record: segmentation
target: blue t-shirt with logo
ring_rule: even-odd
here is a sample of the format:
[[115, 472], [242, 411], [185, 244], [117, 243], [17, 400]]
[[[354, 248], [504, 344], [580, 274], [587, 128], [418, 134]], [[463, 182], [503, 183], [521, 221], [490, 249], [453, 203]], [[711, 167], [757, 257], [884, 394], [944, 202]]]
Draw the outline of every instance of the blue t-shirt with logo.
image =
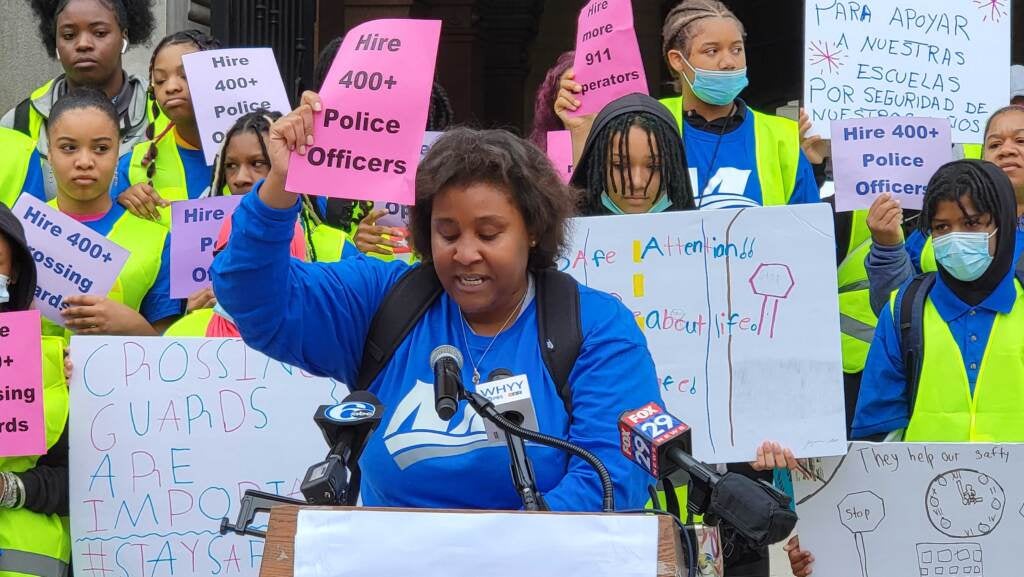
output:
[[[684, 131], [684, 144], [695, 195], [695, 204], [701, 209], [740, 208], [761, 206], [763, 202], [762, 191], [757, 169], [756, 144], [753, 113], [747, 108], [740, 126], [722, 133], [717, 127], [697, 128], [687, 125]], [[798, 204], [820, 202], [820, 193], [815, 180], [812, 166], [800, 151], [796, 182], [789, 204]], [[738, 101], [739, 106], [746, 105]]]
[[[509, 328], [494, 339], [465, 332], [456, 302], [443, 293], [405, 339], [370, 388], [386, 408], [382, 422], [372, 436], [361, 459], [363, 504], [375, 506], [442, 508], [519, 509], [522, 503], [511, 481], [507, 447], [488, 444], [483, 420], [462, 402], [451, 421], [442, 421], [435, 412], [431, 352], [439, 345], [453, 345], [463, 352], [462, 380], [472, 390], [472, 356], [484, 378], [498, 367], [527, 376], [540, 431], [573, 442], [595, 453], [607, 467], [614, 481], [616, 506], [620, 509], [643, 507], [650, 481], [642, 470], [621, 455], [616, 422], [621, 413], [660, 399], [654, 365], [643, 337], [630, 312], [613, 296], [580, 286], [581, 323], [584, 341], [570, 378], [572, 394], [572, 422], [544, 364], [538, 342], [536, 302], [531, 302]], [[287, 256], [298, 206], [281, 211], [267, 207], [256, 194], [248, 194], [233, 215], [232, 237], [213, 265], [213, 280], [219, 303], [232, 316], [247, 344], [274, 358], [347, 383], [355, 381], [369, 324], [385, 295], [409, 265], [359, 256], [334, 263], [302, 263]], [[599, 478], [585, 462], [560, 451], [527, 444], [539, 488], [552, 510], [599, 511], [602, 504]], [[265, 279], [286, 279], [269, 284]]]

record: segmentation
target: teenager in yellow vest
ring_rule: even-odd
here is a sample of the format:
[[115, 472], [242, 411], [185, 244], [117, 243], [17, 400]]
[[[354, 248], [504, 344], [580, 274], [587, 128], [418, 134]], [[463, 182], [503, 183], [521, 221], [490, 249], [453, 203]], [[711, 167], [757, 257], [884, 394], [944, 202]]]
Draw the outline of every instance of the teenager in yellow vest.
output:
[[[49, 132], [53, 166], [58, 185], [58, 195], [50, 204], [95, 232], [105, 236], [129, 251], [130, 255], [113, 288], [107, 295], [93, 294], [72, 295], [65, 299], [66, 307], [62, 311], [68, 329], [78, 334], [159, 335], [181, 312], [181, 302], [169, 299], [168, 231], [159, 224], [135, 216], [113, 202], [109, 195], [109, 188], [116, 166], [117, 123], [113, 106], [97, 91], [79, 88], [62, 97], [52, 109]], [[67, 334], [58, 326], [47, 321], [43, 329], [49, 334]]]
[[[1013, 187], [1006, 174], [990, 162], [963, 160], [946, 164], [930, 179], [921, 216], [920, 229], [935, 238], [938, 270], [924, 301], [922, 317], [915, 319], [922, 336], [923, 353], [915, 367], [907, 365], [902, 336], [903, 307], [913, 306], [905, 297], [907, 286], [896, 292], [880, 314], [875, 339], [870, 348], [853, 424], [852, 438], [917, 442], [1024, 442], [1024, 290], [1015, 271], [1021, 248], [1016, 242], [1017, 206]], [[813, 556], [796, 543], [790, 543], [790, 560], [795, 575], [810, 575]]]
[[146, 132], [147, 141], [137, 144], [130, 153], [122, 156], [118, 165], [117, 181], [111, 192], [114, 198], [134, 215], [157, 221], [170, 228], [169, 202], [198, 198], [210, 183], [212, 172], [205, 159], [182, 60], [183, 55], [199, 51], [219, 48], [219, 42], [198, 30], [186, 30], [164, 37], [154, 50], [150, 65], [150, 89], [155, 101], [153, 112], [156, 117], [170, 119], [170, 125], [158, 132], [153, 125]]
[[681, 96], [661, 100], [675, 117], [683, 133], [699, 208], [720, 208], [817, 202], [820, 197], [811, 166], [801, 150], [800, 127], [791, 120], [761, 113], [749, 108], [739, 95], [747, 85], [744, 26], [723, 3], [716, 0], [684, 0], [669, 12], [663, 27], [663, 53], [675, 77]]
[[[871, 306], [876, 311], [882, 309], [887, 303], [892, 292], [917, 273], [937, 271], [933, 242], [921, 229], [909, 235], [904, 243], [900, 227], [902, 212], [899, 202], [886, 193], [874, 201], [869, 211], [868, 224], [872, 231], [874, 243], [867, 260], [867, 270], [871, 287]], [[1016, 238], [1018, 243], [1024, 244], [1024, 193], [1024, 107], [1011, 105], [995, 112], [986, 123], [983, 158], [999, 167], [1009, 178], [1016, 196], [1018, 221]]]
[[136, 0], [69, 0], [58, 2], [29, 2], [39, 23], [38, 31], [44, 48], [51, 57], [56, 57], [64, 72], [35, 90], [25, 99], [3, 116], [0, 126], [17, 130], [29, 136], [35, 143], [43, 164], [47, 199], [56, 195], [56, 186], [49, 166], [46, 129], [51, 108], [59, 97], [75, 87], [91, 87], [102, 91], [114, 103], [118, 116], [121, 138], [118, 143], [122, 153], [129, 152], [134, 144], [143, 139], [148, 124], [146, 84], [123, 70], [123, 55], [130, 47], [148, 42], [155, 23], [151, 2]]
[[[64, 577], [67, 573], [71, 547], [67, 519], [69, 508], [68, 469], [68, 436], [66, 428], [69, 403], [67, 379], [71, 364], [65, 360], [64, 340], [58, 337], [42, 337], [43, 406], [47, 452], [38, 456], [0, 457], [0, 577], [19, 577], [27, 575], [42, 577]], [[23, 311], [31, 308], [36, 286], [36, 268], [25, 239], [22, 224], [5, 206], [0, 206], [0, 312]]]

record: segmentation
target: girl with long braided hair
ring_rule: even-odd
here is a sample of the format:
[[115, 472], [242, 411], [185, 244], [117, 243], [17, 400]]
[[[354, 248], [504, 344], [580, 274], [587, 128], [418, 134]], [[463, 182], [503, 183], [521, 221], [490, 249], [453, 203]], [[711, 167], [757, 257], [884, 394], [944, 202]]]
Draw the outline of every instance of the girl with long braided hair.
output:
[[683, 147], [670, 112], [653, 98], [642, 94], [632, 94], [620, 98], [605, 106], [597, 116], [571, 180], [573, 185], [582, 190], [579, 214], [586, 216], [614, 214], [634, 214], [693, 209], [694, 203]]
[[171, 122], [158, 133], [152, 124], [147, 130], [147, 141], [137, 144], [130, 153], [122, 156], [119, 163], [117, 184], [111, 191], [118, 203], [137, 216], [157, 221], [169, 228], [170, 224], [169, 202], [198, 198], [210, 183], [212, 170], [206, 163], [201, 147], [201, 142], [182, 60], [183, 55], [199, 51], [216, 49], [221, 46], [217, 40], [197, 30], [186, 30], [164, 37], [154, 50], [150, 64], [150, 91], [154, 100], [152, 112], [156, 118], [166, 117]]

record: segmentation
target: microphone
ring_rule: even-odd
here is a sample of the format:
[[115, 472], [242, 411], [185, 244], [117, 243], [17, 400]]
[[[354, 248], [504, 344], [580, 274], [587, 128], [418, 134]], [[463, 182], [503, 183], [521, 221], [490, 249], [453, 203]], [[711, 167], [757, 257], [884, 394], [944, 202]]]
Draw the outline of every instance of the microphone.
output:
[[[511, 422], [523, 428], [539, 432], [539, 425], [535, 408], [532, 400], [529, 382], [525, 375], [514, 376], [509, 370], [502, 368], [494, 369], [488, 376], [487, 381], [476, 386], [476, 391], [493, 403], [495, 409]], [[491, 421], [485, 419], [484, 423], [488, 439], [494, 444], [501, 444], [505, 442], [506, 438], [505, 432]]]
[[[509, 454], [512, 480], [523, 502], [524, 510], [531, 511], [545, 511], [549, 508], [537, 488], [535, 475], [522, 438], [513, 433], [506, 433], [496, 421], [502, 418], [519, 428], [524, 426], [524, 414], [516, 410], [503, 410], [499, 403], [507, 408], [510, 404], [502, 399], [507, 393], [530, 394], [525, 374], [518, 381], [518, 385], [508, 381], [514, 381], [511, 371], [499, 367], [489, 374], [487, 382], [477, 386], [477, 391], [493, 404], [478, 412], [483, 417], [489, 439], [505, 441]], [[532, 402], [526, 397], [526, 403], [532, 412]], [[533, 421], [536, 430], [536, 416], [534, 412]], [[513, 400], [511, 404], [521, 403]]]
[[656, 403], [652, 402], [635, 410], [622, 412], [619, 419], [619, 427], [622, 453], [653, 477], [663, 480], [679, 469], [690, 475], [687, 509], [694, 515], [704, 515], [707, 524], [713, 524], [719, 518], [756, 548], [779, 542], [790, 534], [797, 521], [796, 513], [789, 509], [790, 498], [770, 485], [732, 472], [721, 475], [711, 467], [693, 458], [690, 453], [691, 441], [691, 428], [667, 412]]
[[435, 409], [439, 417], [446, 421], [450, 420], [457, 410], [460, 392], [463, 388], [461, 373], [463, 359], [459, 349], [449, 345], [442, 345], [435, 348], [430, 355], [430, 361], [434, 374]]
[[[513, 476], [524, 502], [524, 507], [528, 510], [533, 506], [527, 502], [532, 501], [538, 506], [544, 505], [537, 494], [524, 494], [523, 488], [529, 488], [528, 483], [519, 481], [529, 481], [532, 471], [525, 457], [525, 447], [513, 447], [515, 441], [527, 440], [539, 444], [564, 451], [583, 460], [591, 466], [600, 479], [602, 495], [602, 512], [614, 512], [614, 486], [610, 475], [606, 467], [597, 456], [585, 449], [566, 441], [521, 426], [502, 414], [488, 398], [478, 392], [470, 391], [460, 387], [461, 393], [475, 411], [487, 421], [491, 422], [505, 433], [505, 439], [509, 446], [513, 469]], [[503, 369], [497, 369], [491, 373], [490, 377], [502, 376], [511, 373]], [[511, 418], [517, 418], [517, 411], [509, 411]], [[526, 461], [521, 468], [516, 462]]]
[[340, 404], [320, 406], [315, 413], [314, 420], [320, 429], [329, 448], [326, 458], [308, 469], [300, 489], [310, 504], [328, 504], [355, 505], [358, 496], [361, 473], [358, 462], [370, 435], [380, 423], [384, 409], [377, 397], [368, 391], [353, 391]]

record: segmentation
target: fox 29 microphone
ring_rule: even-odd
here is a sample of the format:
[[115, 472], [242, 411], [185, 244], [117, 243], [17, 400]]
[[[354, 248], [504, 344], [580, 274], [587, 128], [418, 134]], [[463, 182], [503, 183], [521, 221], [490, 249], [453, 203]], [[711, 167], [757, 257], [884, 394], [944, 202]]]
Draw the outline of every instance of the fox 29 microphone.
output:
[[720, 474], [707, 465], [693, 458], [690, 453], [690, 427], [667, 412], [654, 402], [637, 409], [624, 412], [619, 419], [622, 454], [660, 481], [679, 469], [689, 474], [691, 480], [687, 507], [693, 515], [706, 515], [705, 522], [712, 524], [719, 520], [738, 533], [752, 546], [761, 547], [781, 541], [789, 535], [796, 523], [797, 515], [789, 509], [790, 498], [763, 481], [757, 481], [732, 472]]
[[355, 505], [358, 498], [361, 473], [358, 462], [369, 436], [380, 423], [384, 408], [375, 395], [367, 391], [351, 392], [340, 404], [319, 406], [314, 416], [314, 420], [321, 430], [329, 449], [327, 457], [322, 461], [309, 467], [300, 489], [308, 503], [318, 505]]

